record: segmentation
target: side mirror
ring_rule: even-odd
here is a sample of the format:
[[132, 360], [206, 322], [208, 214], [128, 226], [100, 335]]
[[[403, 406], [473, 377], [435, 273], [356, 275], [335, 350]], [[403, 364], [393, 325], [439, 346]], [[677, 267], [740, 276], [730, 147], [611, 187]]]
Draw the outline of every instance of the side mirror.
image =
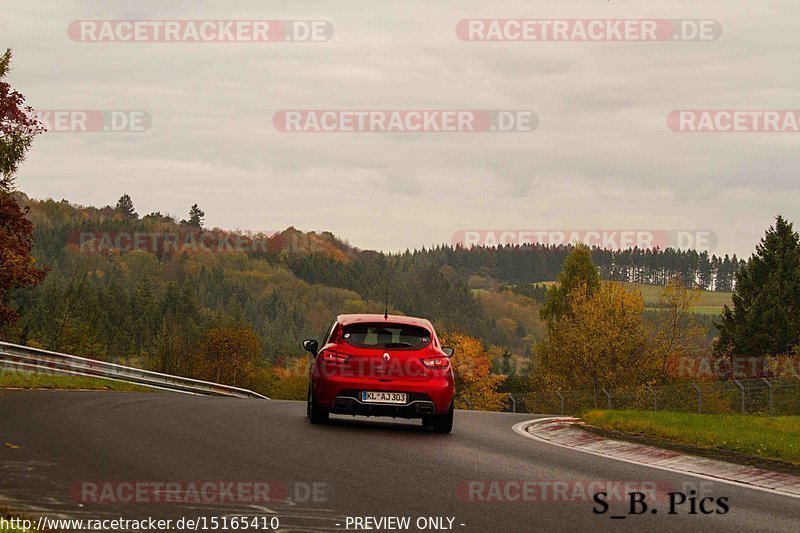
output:
[[311, 339], [303, 341], [303, 348], [307, 351], [311, 353], [312, 355], [316, 356], [318, 351], [318, 341]]
[[442, 347], [442, 351], [445, 353], [448, 358], [452, 357], [454, 354], [454, 348], [450, 347]]

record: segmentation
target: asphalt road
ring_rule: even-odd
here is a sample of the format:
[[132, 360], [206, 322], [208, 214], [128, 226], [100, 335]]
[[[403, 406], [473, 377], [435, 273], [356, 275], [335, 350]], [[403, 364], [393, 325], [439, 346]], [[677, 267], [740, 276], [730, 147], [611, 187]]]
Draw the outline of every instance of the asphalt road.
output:
[[[311, 426], [304, 416], [304, 403], [196, 397], [172, 394], [0, 391], [0, 505], [34, 516], [89, 518], [169, 518], [237, 515], [279, 517], [282, 530], [314, 531], [345, 530], [348, 517], [410, 516], [412, 532], [419, 517], [452, 517], [454, 531], [682, 531], [796, 531], [800, 522], [800, 500], [606, 459], [556, 447], [519, 436], [510, 428], [533, 415], [457, 411], [452, 435], [426, 433], [418, 422], [334, 417], [328, 426]], [[119, 481], [201, 481], [205, 480], [266, 481], [285, 489], [290, 500], [253, 504], [115, 503], [84, 503], [70, 491], [76, 482]], [[664, 501], [651, 502], [660, 512], [611, 519], [626, 513], [627, 503], [615, 504], [602, 516], [591, 511], [597, 504], [572, 491], [588, 481], [651, 482], [677, 490], [697, 489], [714, 498], [726, 497], [730, 508], [726, 514], [690, 515], [687, 509], [669, 516]], [[540, 501], [470, 502], [468, 493], [458, 490], [469, 480], [486, 480], [507, 488], [509, 480], [570, 482], [570, 497]], [[471, 498], [493, 495], [488, 483]], [[316, 487], [316, 498], [306, 498], [309, 487]]]

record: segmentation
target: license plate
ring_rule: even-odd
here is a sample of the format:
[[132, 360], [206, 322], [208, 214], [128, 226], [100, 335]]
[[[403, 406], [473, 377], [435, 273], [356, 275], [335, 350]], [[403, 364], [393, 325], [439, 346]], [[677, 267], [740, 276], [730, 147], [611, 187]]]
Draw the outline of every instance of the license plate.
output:
[[407, 402], [407, 393], [385, 392], [379, 392], [363, 391], [361, 395], [362, 402], [369, 403], [380, 403], [403, 404]]

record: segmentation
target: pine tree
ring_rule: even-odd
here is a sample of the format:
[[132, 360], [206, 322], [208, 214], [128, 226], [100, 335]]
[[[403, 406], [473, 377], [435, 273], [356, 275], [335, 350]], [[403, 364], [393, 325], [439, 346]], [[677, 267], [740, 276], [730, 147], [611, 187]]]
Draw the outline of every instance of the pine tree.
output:
[[189, 217], [188, 221], [183, 219], [182, 224], [192, 227], [197, 228], [203, 228], [203, 221], [205, 214], [198, 206], [198, 204], [193, 204], [189, 212]]
[[725, 306], [722, 323], [717, 325], [720, 331], [717, 351], [739, 355], [756, 356], [772, 354], [789, 354], [800, 342], [800, 239], [790, 223], [778, 215], [774, 226], [770, 227], [757, 247], [756, 252], [738, 272], [733, 297], [733, 309]]
[[118, 201], [115, 207], [115, 211], [117, 212], [127, 219], [138, 219], [138, 215], [135, 211], [134, 205], [132, 199], [128, 194], [124, 194]]
[[585, 285], [587, 296], [591, 296], [600, 286], [600, 277], [599, 272], [592, 259], [590, 249], [584, 245], [578, 243], [564, 261], [563, 268], [557, 279], [558, 283], [548, 288], [544, 305], [541, 311], [541, 318], [549, 322], [569, 313], [569, 294], [575, 289]]

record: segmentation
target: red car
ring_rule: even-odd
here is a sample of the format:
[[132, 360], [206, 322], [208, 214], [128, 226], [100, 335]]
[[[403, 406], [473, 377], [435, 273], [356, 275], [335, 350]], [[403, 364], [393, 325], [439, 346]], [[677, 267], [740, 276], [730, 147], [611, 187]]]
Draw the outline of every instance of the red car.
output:
[[310, 368], [307, 407], [307, 415], [311, 422], [317, 424], [327, 421], [330, 413], [339, 414], [412, 418], [421, 418], [423, 425], [439, 433], [450, 433], [453, 423], [454, 375], [449, 359], [453, 354], [453, 349], [441, 346], [431, 323], [425, 319], [402, 316], [370, 314], [339, 315], [330, 327], [321, 345], [315, 340], [305, 340], [302, 346], [314, 356], [314, 361]]

